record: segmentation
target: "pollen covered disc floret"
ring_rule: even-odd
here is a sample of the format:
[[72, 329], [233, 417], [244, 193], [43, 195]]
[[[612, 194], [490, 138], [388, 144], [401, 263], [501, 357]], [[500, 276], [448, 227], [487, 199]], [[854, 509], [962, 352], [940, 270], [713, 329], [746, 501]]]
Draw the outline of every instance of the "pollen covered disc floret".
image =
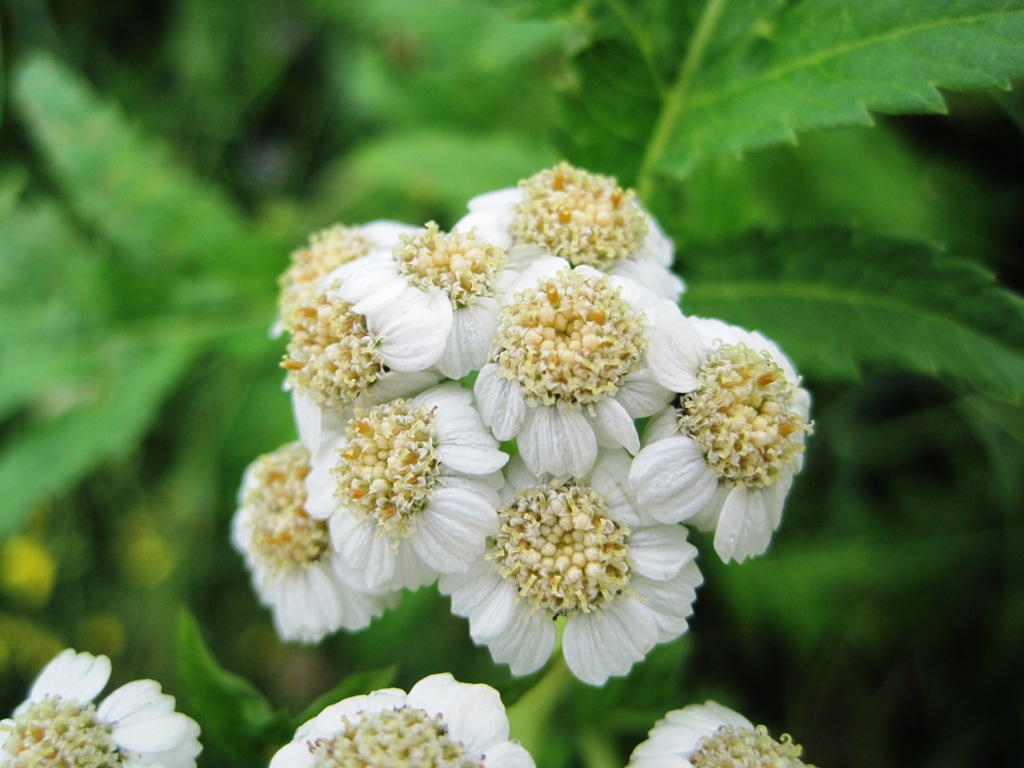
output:
[[440, 714], [431, 715], [421, 709], [407, 706], [366, 713], [354, 718], [343, 718], [341, 729], [334, 736], [320, 738], [309, 743], [313, 756], [312, 768], [420, 768], [426, 766], [433, 768], [483, 768], [483, 763], [479, 756], [468, 756], [462, 744], [452, 739]]
[[337, 496], [358, 520], [371, 519], [382, 533], [394, 538], [409, 537], [417, 514], [426, 508], [440, 474], [433, 425], [434, 414], [431, 409], [399, 399], [366, 411], [358, 410], [346, 427], [346, 446], [339, 450], [338, 461], [332, 472], [337, 478]]
[[330, 549], [330, 538], [327, 523], [310, 516], [305, 509], [306, 496], [305, 479], [310, 469], [309, 451], [299, 443], [292, 443], [259, 458], [250, 469], [248, 481], [243, 491], [242, 505], [251, 511], [251, 552], [270, 572], [278, 572], [298, 566], [304, 567], [316, 562]]
[[534, 287], [518, 293], [504, 312], [492, 347], [491, 358], [498, 366], [498, 377], [517, 383], [525, 395], [527, 405], [580, 405], [594, 403], [617, 392], [627, 375], [638, 366], [647, 344], [643, 315], [622, 298], [620, 289], [607, 277], [577, 270], [564, 269], [551, 276], [541, 278]]
[[123, 764], [110, 726], [99, 722], [94, 703], [49, 696], [32, 703], [13, 719], [13, 725], [6, 740], [2, 745], [6, 753], [14, 757], [3, 762], [4, 768], [64, 768], [68, 766], [88, 766], [92, 768], [117, 768]]
[[612, 178], [577, 169], [564, 162], [553, 168], [539, 173], [519, 183], [524, 197], [516, 207], [510, 230], [513, 242], [538, 246], [569, 261], [573, 265], [586, 265], [606, 271], [621, 260], [629, 258], [640, 250], [648, 231], [648, 218], [631, 190], [625, 191]]
[[788, 734], [784, 734], [779, 741], [774, 740], [763, 725], [752, 728], [725, 724], [720, 726], [714, 733], [701, 737], [689, 759], [694, 768], [733, 768], [739, 767], [762, 768], [805, 768], [805, 763], [798, 759], [802, 753], [802, 747], [794, 743]]
[[474, 232], [441, 232], [435, 222], [429, 222], [425, 230], [414, 234], [401, 236], [402, 244], [392, 252], [401, 273], [423, 291], [435, 286], [449, 297], [452, 308], [456, 309], [474, 304], [480, 297], [494, 297], [499, 274], [506, 264], [506, 257], [503, 249], [478, 240]]
[[794, 471], [804, 448], [802, 433], [810, 433], [811, 427], [796, 410], [795, 405], [798, 383], [790, 380], [776, 361], [767, 353], [754, 350], [740, 341], [734, 344], [721, 344], [707, 352], [698, 369], [698, 388], [680, 398], [678, 430], [696, 440], [704, 452], [709, 466], [724, 479], [753, 488], [762, 488], [776, 481], [784, 471]]
[[590, 487], [571, 480], [567, 482], [550, 481], [545, 485], [518, 491], [510, 504], [497, 510], [502, 525], [488, 555], [501, 576], [514, 582], [520, 598], [534, 609], [544, 611], [551, 615], [566, 615], [590, 611], [613, 599], [628, 586], [630, 570], [628, 541], [630, 531], [610, 518], [602, 497]]
[[352, 310], [352, 305], [322, 290], [313, 300], [301, 306], [295, 313], [295, 325], [282, 366], [288, 371], [287, 383], [307, 393], [319, 406], [339, 410], [346, 408], [387, 370], [378, 350], [378, 340], [368, 329], [366, 318]]

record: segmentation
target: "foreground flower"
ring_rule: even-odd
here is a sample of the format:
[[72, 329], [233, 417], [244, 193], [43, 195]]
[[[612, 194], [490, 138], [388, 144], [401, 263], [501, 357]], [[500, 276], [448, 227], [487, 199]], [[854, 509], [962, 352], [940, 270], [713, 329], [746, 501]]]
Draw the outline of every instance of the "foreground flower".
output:
[[607, 273], [632, 279], [661, 297], [677, 302], [684, 289], [683, 281], [671, 271], [674, 249], [653, 218], [643, 208], [632, 191], [621, 189], [613, 178], [590, 173], [563, 163], [520, 182], [517, 188], [501, 190], [476, 197], [469, 202], [470, 213], [455, 225], [460, 230], [478, 229], [480, 238], [505, 249], [516, 266], [521, 268], [537, 257], [552, 255], [566, 259], [573, 266], [586, 265]]
[[433, 221], [425, 229], [402, 235], [396, 248], [377, 252], [337, 272], [341, 295], [353, 304], [354, 310], [371, 317], [383, 313], [393, 313], [396, 307], [414, 307], [421, 313], [431, 317], [430, 327], [449, 328], [444, 350], [436, 365], [446, 377], [457, 379], [480, 367], [484, 362], [498, 323], [501, 285], [507, 273], [505, 269], [506, 257], [502, 249], [476, 239], [474, 231], [442, 233]]
[[310, 470], [310, 452], [300, 443], [291, 443], [257, 459], [246, 470], [239, 498], [239, 508], [232, 522], [232, 540], [245, 557], [258, 597], [271, 610], [278, 635], [285, 640], [314, 642], [339, 629], [357, 630], [365, 627], [392, 602], [391, 598], [363, 593], [356, 585], [360, 581], [340, 552], [332, 548], [327, 523], [309, 516], [306, 506], [306, 478]]
[[334, 545], [370, 588], [414, 588], [434, 580], [437, 574], [462, 571], [482, 553], [487, 537], [497, 531], [497, 490], [502, 484], [500, 470], [508, 458], [480, 421], [469, 391], [452, 382], [424, 392], [411, 400], [397, 399], [357, 413], [347, 422], [343, 435], [317, 458], [308, 481], [311, 515], [328, 520]]
[[607, 276], [586, 265], [570, 269], [564, 260], [548, 256], [533, 263], [512, 285], [488, 359], [474, 385], [482, 416], [499, 441], [515, 438], [524, 461], [534, 474], [547, 472], [560, 477], [586, 474], [597, 457], [598, 446], [626, 448], [632, 454], [640, 448], [634, 420], [654, 413], [669, 403], [673, 393], [694, 385], [693, 375], [686, 367], [692, 335], [678, 308], [629, 280]]
[[280, 290], [278, 319], [271, 333], [276, 336], [285, 330], [293, 330], [295, 326], [295, 312], [305, 303], [315, 296], [325, 276], [342, 265], [362, 258], [376, 248], [392, 247], [399, 242], [399, 235], [413, 231], [413, 227], [395, 222], [382, 220], [363, 225], [351, 227], [337, 225], [312, 233], [307, 245], [294, 251], [291, 255], [289, 266], [279, 279]]
[[63, 768], [85, 766], [92, 768], [141, 768], [146, 765], [167, 768], [193, 768], [201, 747], [198, 741], [199, 727], [190, 717], [174, 711], [175, 698], [162, 693], [159, 683], [152, 680], [139, 680], [122, 685], [97, 705], [92, 702], [105, 686], [111, 673], [109, 658], [65, 649], [45, 667], [34, 682], [27, 700], [15, 710], [13, 718], [0, 721], [0, 764], [5, 768]]
[[367, 695], [351, 697], [329, 707], [298, 729], [292, 742], [278, 751], [270, 763], [271, 768], [427, 768], [533, 768], [535, 762], [519, 743], [509, 740], [509, 722], [497, 691], [485, 685], [459, 683], [448, 673], [429, 676], [418, 682], [407, 694], [399, 689], [382, 689]]
[[763, 725], [755, 726], [747, 719], [734, 711], [709, 700], [702, 704], [693, 704], [668, 713], [649, 733], [649, 738], [634, 749], [627, 768], [755, 768], [770, 766], [774, 768], [814, 768], [799, 760], [803, 750], [785, 733], [778, 742], [771, 738]]
[[701, 351], [689, 361], [697, 385], [677, 397], [673, 405], [652, 419], [645, 435], [645, 446], [635, 458], [629, 477], [641, 504], [662, 522], [691, 522], [702, 530], [715, 530], [714, 547], [723, 561], [741, 561], [764, 552], [781, 520], [784, 501], [795, 475], [802, 468], [805, 436], [812, 430], [809, 419], [810, 397], [791, 363], [775, 344], [760, 334], [713, 320], [691, 317], [690, 322], [701, 341]]
[[303, 442], [314, 452], [319, 451], [323, 430], [339, 429], [354, 406], [377, 403], [416, 392], [437, 381], [437, 374], [427, 371], [443, 353], [447, 329], [437, 327], [429, 315], [407, 306], [370, 318], [354, 311], [352, 305], [341, 298], [337, 281], [329, 277], [321, 290], [294, 313], [296, 321], [282, 366], [287, 372], [285, 387], [293, 390], [293, 402], [298, 430]]
[[564, 480], [533, 477], [518, 461], [510, 467], [506, 503], [498, 509], [501, 530], [488, 541], [487, 553], [463, 574], [441, 576], [440, 591], [451, 596], [453, 613], [468, 617], [473, 641], [487, 645], [495, 660], [510, 664], [513, 674], [526, 675], [544, 666], [555, 645], [555, 617], [564, 616], [563, 654], [570, 670], [587, 684], [602, 685], [611, 675], [623, 675], [657, 643], [674, 639], [685, 631], [701, 576], [694, 561], [696, 551], [682, 526], [659, 524], [645, 515], [626, 492], [629, 457], [622, 451], [604, 453], [589, 476]]

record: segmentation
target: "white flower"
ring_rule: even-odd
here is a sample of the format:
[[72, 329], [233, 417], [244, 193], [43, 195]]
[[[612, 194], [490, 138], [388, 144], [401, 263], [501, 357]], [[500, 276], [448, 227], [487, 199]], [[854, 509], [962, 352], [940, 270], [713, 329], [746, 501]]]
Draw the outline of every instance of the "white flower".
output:
[[586, 265], [570, 269], [565, 260], [547, 256], [532, 263], [514, 282], [486, 363], [476, 379], [475, 390], [483, 419], [500, 441], [515, 438], [524, 461], [534, 474], [546, 472], [561, 477], [586, 474], [596, 458], [598, 447], [624, 447], [633, 454], [641, 447], [634, 420], [654, 413], [669, 403], [673, 393], [695, 384], [686, 362], [692, 335], [678, 308], [666, 299], [659, 299], [631, 280], [605, 275]]
[[395, 311], [395, 307], [413, 307], [430, 318], [428, 326], [446, 334], [444, 351], [435, 365], [446, 376], [457, 380], [482, 365], [497, 326], [500, 303], [501, 284], [507, 281], [506, 258], [502, 249], [477, 239], [474, 231], [442, 233], [433, 221], [425, 229], [401, 236], [401, 242], [392, 249], [378, 251], [364, 259], [338, 270], [336, 276], [340, 284], [339, 295], [352, 304], [355, 311], [371, 317]]
[[0, 721], [0, 764], [5, 768], [64, 768], [68, 766], [88, 766], [92, 768], [142, 768], [147, 765], [168, 768], [193, 768], [201, 747], [198, 741], [199, 727], [190, 717], [174, 711], [175, 698], [162, 693], [159, 683], [152, 680], [137, 680], [119, 687], [97, 705], [92, 702], [105, 686], [111, 673], [109, 658], [66, 649], [48, 663], [34, 682], [28, 698], [14, 712], [13, 718]]
[[677, 303], [684, 289], [683, 281], [671, 271], [674, 252], [671, 240], [664, 235], [657, 223], [641, 205], [632, 190], [622, 191], [614, 179], [577, 169], [564, 162], [520, 182], [519, 187], [495, 191], [473, 198], [469, 203], [469, 214], [456, 224], [456, 228], [464, 231], [475, 228], [481, 238], [506, 250], [512, 263], [519, 269], [539, 256], [552, 255], [564, 258], [573, 266], [587, 265], [607, 273], [635, 280], [658, 296]]
[[337, 442], [319, 454], [308, 479], [310, 514], [328, 520], [334, 545], [372, 588], [416, 587], [433, 580], [437, 574], [463, 570], [482, 553], [486, 538], [497, 530], [497, 490], [502, 484], [500, 470], [508, 458], [485, 428], [472, 404], [472, 394], [453, 382], [430, 389], [409, 401], [397, 399], [365, 411], [357, 410]]
[[293, 390], [293, 407], [300, 437], [311, 451], [319, 451], [323, 432], [341, 428], [354, 406], [371, 404], [414, 393], [436, 383], [438, 376], [431, 368], [443, 352], [447, 331], [434, 325], [434, 319], [421, 308], [405, 305], [371, 318], [354, 311], [352, 305], [340, 296], [338, 280], [331, 274], [318, 293], [294, 312], [295, 322], [282, 367], [288, 371], [284, 387]]
[[416, 683], [408, 693], [394, 688], [377, 690], [367, 695], [351, 697], [329, 707], [298, 729], [292, 742], [279, 750], [271, 760], [270, 768], [345, 768], [356, 765], [401, 768], [534, 768], [534, 760], [518, 742], [509, 740], [509, 722], [497, 690], [482, 684], [464, 684], [446, 673], [429, 676]]
[[452, 596], [452, 612], [468, 617], [473, 641], [487, 645], [495, 660], [509, 664], [514, 675], [528, 674], [544, 666], [555, 644], [555, 617], [566, 616], [562, 650], [569, 669], [582, 681], [600, 686], [612, 675], [625, 675], [655, 644], [676, 638], [685, 631], [701, 576], [694, 560], [696, 552], [682, 526], [659, 524], [638, 508], [627, 487], [628, 457], [623, 451], [604, 452], [588, 477], [565, 480], [534, 478], [517, 460], [510, 465], [505, 504], [499, 509], [501, 530], [488, 541], [488, 552], [463, 574], [443, 575], [438, 582], [441, 592]]
[[709, 700], [702, 704], [693, 704], [666, 714], [649, 733], [649, 738], [634, 749], [627, 768], [734, 768], [738, 766], [772, 766], [776, 768], [805, 768], [805, 764], [799, 758], [803, 749], [784, 734], [778, 742], [771, 738], [764, 726], [755, 726], [739, 713]]
[[702, 530], [715, 530], [714, 547], [723, 561], [740, 560], [763, 553], [781, 520], [783, 504], [795, 474], [802, 468], [805, 436], [812, 430], [809, 418], [810, 398], [794, 368], [778, 347], [760, 334], [710, 319], [690, 318], [690, 324], [700, 340], [698, 355], [686, 357], [697, 385], [681, 391], [673, 405], [650, 420], [645, 436], [645, 446], [635, 458], [629, 477], [641, 504], [662, 522], [690, 522]]
[[232, 523], [232, 541], [244, 556], [256, 591], [262, 603], [271, 609], [275, 626], [280, 638], [291, 641], [315, 642], [340, 628], [355, 630], [366, 627], [374, 617], [378, 616], [398, 597], [365, 594], [359, 578], [338, 551], [332, 548], [327, 522], [309, 516], [306, 506], [306, 478], [310, 470], [310, 452], [300, 443], [291, 443], [257, 459], [246, 470], [239, 496], [239, 506]]
[[391, 221], [381, 220], [358, 226], [348, 227], [338, 224], [311, 234], [307, 246], [297, 249], [291, 254], [289, 266], [279, 279], [280, 289], [278, 318], [271, 332], [276, 338], [282, 331], [294, 329], [294, 312], [315, 295], [326, 275], [343, 264], [362, 258], [376, 248], [392, 247], [398, 243], [400, 235], [413, 231], [411, 226]]

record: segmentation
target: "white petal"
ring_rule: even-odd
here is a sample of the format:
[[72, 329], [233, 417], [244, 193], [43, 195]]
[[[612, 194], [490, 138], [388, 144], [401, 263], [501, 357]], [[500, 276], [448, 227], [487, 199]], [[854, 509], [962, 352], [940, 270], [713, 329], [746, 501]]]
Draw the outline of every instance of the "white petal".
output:
[[623, 450], [613, 451], [605, 450], [600, 452], [594, 467], [590, 474], [589, 486], [604, 499], [615, 522], [630, 528], [634, 528], [650, 521], [650, 517], [638, 510], [636, 500], [628, 481], [628, 474], [631, 464], [630, 456]]
[[189, 733], [191, 720], [184, 715], [173, 711], [174, 699], [160, 693], [160, 685], [148, 679], [129, 683], [111, 693], [98, 709], [97, 714], [102, 721], [113, 725], [112, 736], [117, 744], [127, 750], [143, 753], [161, 752], [173, 749]]
[[469, 755], [481, 754], [494, 743], [506, 740], [509, 734], [509, 723], [498, 692], [489, 686], [481, 684], [466, 684], [458, 682], [448, 673], [428, 676], [419, 682], [409, 691], [407, 705], [421, 709], [432, 715], [440, 714], [452, 738], [463, 745]]
[[322, 414], [319, 406], [308, 394], [296, 387], [292, 392], [292, 400], [293, 414], [300, 439], [313, 456], [318, 453], [321, 447]]
[[474, 392], [484, 424], [490, 427], [497, 440], [509, 440], [515, 437], [522, 425], [526, 409], [525, 399], [519, 388], [511, 382], [497, 376], [497, 364], [489, 363], [482, 367], [474, 385]]
[[699, 445], [689, 437], [675, 436], [646, 445], [634, 458], [630, 471], [629, 480], [640, 505], [659, 521], [669, 523], [685, 521], [701, 512], [713, 499], [719, 480], [717, 475], [710, 468]]
[[597, 441], [603, 447], [615, 448], [622, 447], [634, 455], [639, 449], [639, 437], [633, 419], [622, 405], [613, 398], [604, 398], [594, 406], [594, 413], [591, 419]]
[[464, 571], [471, 561], [482, 555], [488, 536], [498, 533], [499, 521], [496, 508], [487, 500], [462, 489], [442, 488], [436, 490], [428, 506], [424, 511], [409, 542], [423, 561], [439, 573]]
[[677, 303], [683, 292], [684, 284], [682, 280], [670, 270], [660, 264], [652, 257], [623, 259], [617, 262], [611, 270], [611, 274], [627, 278], [634, 281], [655, 294], [657, 297]]
[[314, 755], [310, 750], [308, 744], [304, 741], [294, 741], [286, 745], [277, 751], [270, 762], [269, 768], [312, 768], [314, 764]]
[[405, 588], [413, 590], [436, 581], [437, 573], [426, 564], [418, 555], [409, 541], [402, 541], [394, 552], [395, 572], [390, 582], [379, 583], [379, 587], [396, 589]]
[[336, 453], [332, 450], [326, 450], [312, 462], [310, 471], [305, 480], [306, 491], [307, 495], [305, 509], [310, 516], [321, 520], [329, 518], [338, 506], [338, 501], [335, 495], [338, 485], [337, 480], [331, 472], [335, 464]]
[[439, 580], [439, 591], [450, 596], [452, 613], [469, 619], [471, 635], [476, 642], [483, 642], [480, 638], [501, 635], [516, 615], [515, 606], [517, 590], [511, 582], [501, 578], [489, 564], [480, 559], [463, 574], [443, 574]]
[[583, 476], [592, 468], [597, 456], [597, 442], [594, 431], [579, 409], [538, 406], [528, 411], [517, 441], [520, 453], [527, 467], [536, 475], [547, 472], [556, 477]]
[[630, 586], [642, 600], [656, 622], [658, 630], [658, 642], [665, 642], [676, 638], [687, 629], [687, 619], [693, 612], [692, 604], [696, 598], [696, 587], [702, 583], [703, 579], [695, 562], [691, 559], [676, 575], [666, 581], [658, 581], [639, 575], [632, 577]]
[[680, 412], [673, 404], [654, 414], [649, 420], [644, 428], [642, 442], [645, 446], [662, 439], [679, 434], [678, 424]]
[[650, 416], [664, 408], [672, 401], [675, 393], [657, 382], [649, 368], [643, 367], [629, 374], [615, 395], [615, 399], [624, 407], [629, 415], [635, 419]]
[[603, 685], [610, 676], [626, 675], [635, 662], [642, 660], [657, 640], [658, 630], [651, 613], [635, 599], [621, 597], [606, 604], [604, 609], [568, 617], [563, 638], [563, 652], [567, 665], [577, 678], [592, 685]]
[[392, 259], [390, 253], [379, 251], [352, 262], [349, 262], [333, 272], [330, 279], [338, 283], [335, 293], [347, 302], [353, 305], [352, 310], [358, 314], [368, 316], [384, 311], [409, 284], [399, 273], [396, 262]]
[[671, 578], [688, 562], [696, 556], [696, 549], [688, 542], [686, 529], [677, 525], [654, 525], [633, 532], [629, 540], [630, 555], [634, 561], [637, 573], [656, 580], [665, 580]]
[[554, 620], [540, 611], [531, 612], [520, 603], [516, 608], [516, 615], [501, 633], [492, 637], [474, 638], [478, 643], [481, 639], [488, 647], [495, 661], [509, 664], [513, 675], [527, 675], [543, 667], [551, 655], [554, 646], [556, 633]]
[[735, 560], [742, 563], [745, 558], [761, 554], [767, 549], [773, 530], [770, 511], [766, 508], [764, 493], [758, 489], [751, 489], [741, 486], [735, 486], [728, 494], [719, 517], [714, 538], [714, 548], [724, 562]]
[[106, 656], [94, 656], [88, 653], [77, 653], [71, 649], [66, 649], [47, 664], [38, 676], [32, 686], [28, 698], [29, 702], [39, 701], [47, 696], [57, 696], [64, 699], [72, 699], [84, 703], [92, 700], [105, 687], [111, 672], [111, 664]]
[[649, 315], [655, 324], [650, 336], [647, 358], [654, 377], [659, 384], [677, 393], [688, 393], [697, 387], [696, 375], [702, 358], [703, 347], [697, 334], [689, 322], [672, 302], [662, 300], [649, 310]]
[[401, 372], [421, 371], [435, 364], [443, 352], [452, 323], [452, 312], [450, 302], [439, 290], [424, 292], [412, 287], [395, 299], [399, 306], [392, 312], [386, 312], [368, 319], [368, 329], [382, 337], [377, 349], [385, 364], [394, 370]]
[[536, 768], [534, 760], [527, 750], [520, 743], [513, 741], [502, 741], [489, 747], [484, 753], [483, 763], [485, 768]]
[[443, 353], [437, 364], [438, 369], [445, 375], [453, 379], [458, 379], [479, 368], [486, 362], [490, 346], [497, 330], [500, 307], [494, 299], [482, 296], [474, 305], [454, 309], [452, 327]]

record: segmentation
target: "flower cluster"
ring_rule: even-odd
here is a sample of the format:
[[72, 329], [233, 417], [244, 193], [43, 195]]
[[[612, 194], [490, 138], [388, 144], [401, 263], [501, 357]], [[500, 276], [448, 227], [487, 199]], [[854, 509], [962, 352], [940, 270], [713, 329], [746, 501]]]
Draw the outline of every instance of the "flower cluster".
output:
[[555, 618], [564, 619], [563, 651], [574, 675], [593, 685], [625, 673], [655, 645], [685, 633], [701, 577], [684, 523], [715, 532], [714, 549], [725, 562], [762, 554], [780, 522], [784, 498], [802, 464], [810, 401], [790, 360], [764, 336], [716, 320], [684, 316], [679, 304], [685, 285], [671, 270], [674, 247], [633, 193], [609, 178], [561, 164], [508, 188], [472, 199], [466, 216], [447, 233], [432, 222], [420, 229], [386, 221], [316, 233], [285, 274], [275, 333], [287, 333], [285, 388], [291, 393], [299, 440], [255, 461], [246, 472], [232, 535], [283, 638], [310, 642], [340, 628], [358, 630], [393, 603], [399, 590], [437, 581], [456, 614], [469, 618], [471, 636], [519, 675], [541, 669], [556, 646]]

